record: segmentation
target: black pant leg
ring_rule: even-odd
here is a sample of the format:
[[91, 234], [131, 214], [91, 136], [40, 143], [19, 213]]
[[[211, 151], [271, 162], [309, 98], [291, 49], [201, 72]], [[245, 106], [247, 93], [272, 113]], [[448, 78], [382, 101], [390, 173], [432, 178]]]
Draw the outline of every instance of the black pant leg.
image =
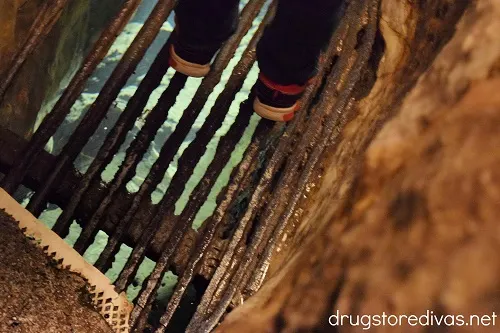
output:
[[266, 29], [257, 48], [257, 58], [261, 72], [272, 81], [283, 85], [292, 84], [305, 84], [316, 72], [317, 60], [321, 50], [328, 42], [335, 26], [338, 14], [343, 0], [279, 0], [275, 18]]
[[181, 40], [191, 49], [208, 49], [213, 48], [218, 49], [221, 43], [228, 39], [235, 30], [237, 26], [239, 14], [238, 12], [239, 0], [179, 0], [179, 4], [175, 10], [177, 24], [176, 28]]

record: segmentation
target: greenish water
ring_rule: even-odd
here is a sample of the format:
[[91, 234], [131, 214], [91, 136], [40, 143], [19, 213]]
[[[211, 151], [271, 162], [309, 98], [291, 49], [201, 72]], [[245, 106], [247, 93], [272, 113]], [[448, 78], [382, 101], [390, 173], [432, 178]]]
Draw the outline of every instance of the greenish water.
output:
[[[104, 83], [142, 26], [142, 24], [156, 2], [148, 0], [142, 3], [136, 14], [113, 45], [104, 61], [100, 64], [63, 124], [54, 136], [48, 149], [55, 154], [59, 153], [85, 113], [96, 98]], [[87, 169], [110, 130], [129, 100], [133, 95], [156, 55], [173, 30], [173, 15], [164, 24], [158, 36], [108, 112], [107, 116], [75, 162], [75, 167], [84, 173]], [[139, 165], [135, 176], [127, 185], [127, 189], [132, 193], [137, 191], [159, 154], [161, 147], [175, 129], [184, 110], [190, 102], [201, 82], [201, 79], [189, 78], [184, 89], [180, 93], [174, 106], [169, 112], [167, 120], [161, 127], [143, 159]], [[159, 202], [166, 191], [177, 168], [177, 161], [195, 137], [231, 74], [262, 18], [262, 12], [237, 49], [236, 54], [223, 74], [221, 81], [213, 91], [167, 171], [163, 179], [150, 198], [155, 203]], [[240, 103], [246, 99], [257, 77], [258, 69], [255, 65], [246, 79], [243, 87], [231, 105], [224, 123], [209, 143], [206, 151], [196, 167], [175, 207], [175, 214], [180, 214], [189, 200], [189, 196], [202, 177], [207, 167], [214, 158], [216, 148], [220, 139], [228, 130], [233, 123], [238, 112]], [[228, 182], [231, 171], [240, 161], [258, 121], [258, 117], [253, 115], [251, 122], [231, 156], [230, 160], [214, 185], [207, 200], [199, 211], [193, 224], [195, 230], [208, 217], [212, 214], [216, 205], [215, 200], [220, 191]], [[126, 141], [102, 175], [102, 179], [107, 182], [111, 181], [122, 162], [127, 148], [144, 123], [145, 116], [137, 120], [133, 129], [128, 135]], [[137, 295], [143, 282], [154, 268], [154, 262], [146, 257], [141, 265], [133, 283], [126, 292], [132, 301]], [[130, 246], [122, 245], [111, 268], [105, 274], [114, 282], [131, 252]], [[84, 254], [84, 258], [90, 263], [94, 263], [107, 243], [108, 237], [105, 233], [99, 232], [94, 242]], [[144, 110], [145, 114], [154, 107], [163, 91], [167, 88], [174, 71], [170, 68], [158, 88], [152, 93]], [[178, 278], [169, 272], [165, 277], [158, 295], [158, 299], [167, 299]], [[39, 218], [51, 228], [61, 211], [57, 206], [51, 205]], [[71, 225], [70, 233], [65, 240], [72, 246], [81, 232], [80, 226], [75, 222]], [[48, 109], [57, 100], [47, 104]], [[26, 198], [23, 203], [27, 204]]]

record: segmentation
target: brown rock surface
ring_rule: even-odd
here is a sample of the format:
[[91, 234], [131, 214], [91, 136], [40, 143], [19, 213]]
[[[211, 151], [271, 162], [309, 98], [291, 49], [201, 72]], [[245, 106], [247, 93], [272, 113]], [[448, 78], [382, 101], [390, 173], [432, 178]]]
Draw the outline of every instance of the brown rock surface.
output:
[[[27, 139], [31, 136], [39, 111], [48, 112], [40, 109], [57, 94], [61, 84], [64, 85], [68, 75], [73, 73], [78, 67], [80, 62], [86, 54], [89, 44], [94, 41], [108, 21], [118, 10], [123, 0], [98, 1], [94, 0], [77, 0], [68, 2], [59, 19], [45, 40], [33, 51], [19, 71], [6, 93], [4, 100], [0, 100], [0, 125]], [[4, 75], [17, 51], [21, 48], [28, 36], [36, 17], [41, 10], [44, 1], [38, 0], [5, 0], [0, 2], [0, 78]]]

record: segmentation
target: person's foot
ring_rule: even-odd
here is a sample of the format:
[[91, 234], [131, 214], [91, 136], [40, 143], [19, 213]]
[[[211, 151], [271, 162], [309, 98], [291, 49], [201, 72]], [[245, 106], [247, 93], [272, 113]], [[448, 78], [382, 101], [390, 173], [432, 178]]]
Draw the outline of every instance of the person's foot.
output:
[[209, 72], [212, 59], [219, 49], [221, 45], [214, 47], [199, 47], [201, 46], [194, 47], [187, 45], [179, 38], [179, 34], [174, 29], [173, 34], [173, 41], [170, 47], [169, 65], [178, 72], [191, 77], [205, 77]]
[[178, 54], [183, 52], [179, 47], [174, 44], [170, 45], [170, 52], [169, 65], [178, 72], [191, 77], [205, 77], [210, 70], [210, 61], [203, 61], [187, 60], [191, 57], [182, 56]]
[[255, 112], [264, 118], [275, 121], [289, 121], [294, 117], [294, 113], [298, 110], [298, 102], [305, 90], [307, 86], [312, 80], [303, 85], [291, 84], [293, 85], [281, 85], [273, 82], [261, 73], [255, 86], [256, 97], [253, 106]]

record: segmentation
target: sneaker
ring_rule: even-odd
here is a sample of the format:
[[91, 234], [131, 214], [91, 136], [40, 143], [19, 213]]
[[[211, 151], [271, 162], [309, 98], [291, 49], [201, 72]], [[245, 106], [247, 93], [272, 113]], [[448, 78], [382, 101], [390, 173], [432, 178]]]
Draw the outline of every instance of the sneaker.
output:
[[191, 77], [204, 77], [209, 73], [211, 62], [221, 45], [214, 47], [208, 48], [192, 47], [183, 43], [178, 37], [179, 36], [174, 28], [173, 35], [173, 41], [170, 47], [169, 65], [178, 72]]
[[255, 112], [264, 118], [275, 121], [287, 122], [294, 118], [294, 113], [299, 109], [298, 101], [303, 94], [306, 88], [312, 81], [312, 79], [303, 85], [291, 84], [293, 85], [281, 85], [273, 82], [261, 73], [258, 78], [255, 88], [256, 96], [253, 106]]
[[178, 54], [182, 52], [174, 43], [170, 47], [170, 52], [169, 65], [178, 72], [191, 77], [205, 77], [209, 73], [210, 69], [210, 61], [206, 62], [198, 62], [191, 60], [187, 60], [191, 57], [182, 56]]

